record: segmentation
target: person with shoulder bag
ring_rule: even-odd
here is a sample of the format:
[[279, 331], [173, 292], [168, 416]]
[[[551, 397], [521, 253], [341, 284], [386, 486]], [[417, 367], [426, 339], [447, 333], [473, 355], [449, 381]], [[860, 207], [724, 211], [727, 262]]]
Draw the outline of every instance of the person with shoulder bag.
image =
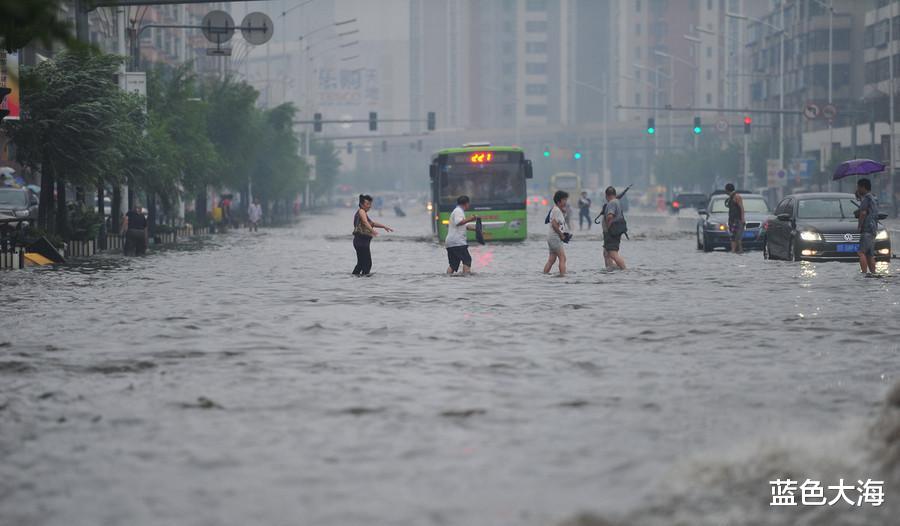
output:
[[607, 202], [604, 206], [604, 246], [607, 268], [614, 268], [613, 265], [624, 271], [626, 268], [625, 262], [619, 253], [621, 240], [622, 235], [627, 235], [627, 223], [625, 219], [621, 204], [617, 197], [616, 189], [611, 186], [605, 190], [605, 194]]

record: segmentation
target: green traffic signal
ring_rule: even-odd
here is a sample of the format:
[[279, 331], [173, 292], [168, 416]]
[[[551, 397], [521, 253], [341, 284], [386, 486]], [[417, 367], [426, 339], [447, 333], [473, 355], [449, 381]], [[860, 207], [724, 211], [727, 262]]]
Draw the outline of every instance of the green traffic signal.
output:
[[573, 154], [573, 158], [576, 160], [578, 160], [582, 158], [582, 156], [581, 152], [577, 152], [577, 151]]
[[700, 117], [695, 117], [694, 120], [694, 125], [693, 132], [698, 135], [701, 134], [702, 130], [701, 121]]
[[548, 150], [544, 150], [543, 155], [544, 157], [549, 158], [551, 156], [551, 152]]
[[647, 119], [647, 133], [651, 135], [655, 134], [655, 118], [652, 118], [652, 117]]

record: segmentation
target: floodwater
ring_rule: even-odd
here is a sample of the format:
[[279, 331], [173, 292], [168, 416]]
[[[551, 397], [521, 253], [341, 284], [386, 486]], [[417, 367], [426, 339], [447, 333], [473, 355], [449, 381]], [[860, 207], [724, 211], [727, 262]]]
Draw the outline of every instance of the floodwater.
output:
[[[547, 254], [542, 210], [532, 215], [533, 233], [526, 243], [473, 247], [475, 276], [447, 278], [445, 251], [431, 240], [424, 213], [379, 218], [398, 229], [373, 241], [374, 277], [352, 278], [351, 210], [306, 218], [294, 228], [217, 235], [137, 259], [108, 256], [60, 267], [0, 273], [0, 525], [462, 525], [673, 524], [698, 525], [895, 524], [900, 513], [900, 433], [883, 438], [895, 412], [883, 400], [900, 377], [900, 282], [893, 276], [864, 279], [853, 264], [765, 262], [760, 254], [702, 254], [674, 219], [631, 217], [632, 241], [622, 241], [628, 272], [599, 271], [600, 241], [579, 231], [568, 248], [571, 275], [561, 278], [540, 274]], [[769, 508], [771, 478], [820, 479], [823, 484], [885, 478], [885, 505]]]

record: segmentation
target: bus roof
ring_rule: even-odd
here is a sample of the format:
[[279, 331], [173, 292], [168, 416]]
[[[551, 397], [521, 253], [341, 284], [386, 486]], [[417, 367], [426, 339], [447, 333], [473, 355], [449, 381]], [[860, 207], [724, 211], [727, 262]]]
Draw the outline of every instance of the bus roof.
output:
[[448, 148], [437, 151], [434, 155], [435, 157], [441, 155], [461, 153], [480, 152], [511, 152], [524, 153], [523, 149], [519, 147], [505, 146], [471, 146], [469, 147]]

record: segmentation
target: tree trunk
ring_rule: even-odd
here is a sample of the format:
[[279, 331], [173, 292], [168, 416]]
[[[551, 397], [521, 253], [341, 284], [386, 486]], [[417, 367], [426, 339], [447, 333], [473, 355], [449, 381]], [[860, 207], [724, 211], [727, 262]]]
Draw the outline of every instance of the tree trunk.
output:
[[148, 231], [151, 238], [154, 236], [156, 230], [157, 210], [157, 202], [155, 193], [152, 192], [148, 192], [147, 197], [148, 221]]
[[120, 219], [121, 211], [121, 188], [119, 184], [115, 184], [113, 188], [111, 212], [111, 229], [113, 233], [118, 234], [121, 227]]
[[107, 247], [107, 232], [105, 216], [105, 211], [104, 188], [102, 183], [97, 186], [97, 206], [101, 224], [98, 236], [97, 245], [99, 249], [105, 250]]
[[206, 191], [204, 190], [197, 194], [195, 202], [195, 221], [197, 225], [206, 225], [207, 221], [207, 200]]
[[56, 228], [55, 233], [59, 236], [65, 239], [68, 235], [68, 212], [67, 207], [65, 181], [61, 178], [57, 178], [56, 183], [56, 191], [57, 189], [56, 202], [57, 206], [56, 213]]
[[41, 190], [39, 198], [38, 226], [47, 233], [51, 230], [53, 221], [53, 199], [54, 179], [51, 168], [49, 163], [42, 163], [41, 172]]

